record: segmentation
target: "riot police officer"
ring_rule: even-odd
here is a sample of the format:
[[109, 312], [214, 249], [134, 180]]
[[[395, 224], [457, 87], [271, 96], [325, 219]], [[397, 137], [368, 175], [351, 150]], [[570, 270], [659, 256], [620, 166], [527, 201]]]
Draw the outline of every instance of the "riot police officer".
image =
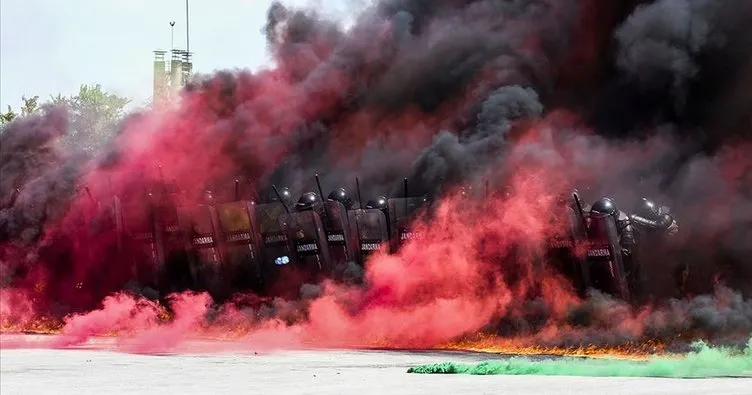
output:
[[344, 206], [345, 210], [349, 210], [353, 207], [353, 202], [347, 193], [346, 189], [341, 187], [334, 190], [328, 195], [327, 200], [341, 203]]

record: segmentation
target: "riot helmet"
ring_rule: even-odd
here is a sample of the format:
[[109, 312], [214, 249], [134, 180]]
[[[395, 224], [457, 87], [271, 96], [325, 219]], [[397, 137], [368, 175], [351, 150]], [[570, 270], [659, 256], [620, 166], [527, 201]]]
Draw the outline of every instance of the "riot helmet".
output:
[[279, 195], [272, 189], [269, 195], [269, 202], [276, 202], [280, 201], [279, 197], [281, 196], [283, 204], [289, 204], [292, 200], [292, 195], [288, 187], [283, 187], [278, 189]]
[[346, 210], [351, 210], [353, 203], [346, 191], [345, 188], [337, 188], [329, 194], [327, 199], [330, 201], [338, 202], [342, 204]]
[[611, 198], [604, 197], [596, 201], [592, 206], [590, 211], [592, 215], [601, 217], [610, 215], [617, 216], [618, 210], [614, 202]]
[[388, 207], [387, 197], [382, 196], [377, 197], [377, 198], [369, 200], [366, 204], [365, 208], [367, 209], [371, 209], [386, 210]]
[[302, 211], [309, 210], [313, 209], [316, 204], [320, 202], [319, 196], [314, 192], [305, 192], [300, 198], [294, 208], [298, 211]]
[[639, 204], [635, 213], [637, 215], [650, 220], [656, 220], [663, 214], [661, 207], [654, 202], [646, 198], [642, 198]]

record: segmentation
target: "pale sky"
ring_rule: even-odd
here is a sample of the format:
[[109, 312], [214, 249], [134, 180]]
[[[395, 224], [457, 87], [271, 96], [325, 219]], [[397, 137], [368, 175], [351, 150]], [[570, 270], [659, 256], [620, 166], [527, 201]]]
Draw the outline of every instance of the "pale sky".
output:
[[[101, 84], [106, 90], [131, 98], [138, 107], [152, 95], [153, 50], [170, 48], [170, 21], [175, 20], [175, 48], [185, 48], [185, 0], [0, 0], [0, 112], [12, 105], [15, 109], [20, 104], [22, 95], [37, 96], [44, 100], [58, 93], [65, 95], [75, 94], [81, 84]], [[190, 49], [194, 54], [194, 71], [205, 73], [220, 69], [246, 68], [255, 69], [270, 64], [262, 29], [266, 20], [266, 11], [273, 0], [190, 0]], [[332, 15], [340, 16], [353, 8], [344, 4], [349, 0], [285, 0], [286, 4], [311, 5]]]

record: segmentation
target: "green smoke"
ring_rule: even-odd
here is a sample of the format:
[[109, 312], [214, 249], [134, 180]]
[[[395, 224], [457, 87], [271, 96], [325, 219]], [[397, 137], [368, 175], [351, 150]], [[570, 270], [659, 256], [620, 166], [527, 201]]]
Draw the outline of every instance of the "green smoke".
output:
[[692, 352], [682, 356], [663, 357], [655, 356], [646, 361], [632, 361], [608, 359], [568, 358], [536, 360], [527, 358], [515, 357], [503, 360], [488, 361], [472, 365], [447, 362], [409, 368], [408, 373], [439, 374], [507, 375], [591, 376], [652, 377], [681, 378], [720, 377], [752, 377], [752, 338], [743, 350], [709, 346], [702, 342], [694, 343]]

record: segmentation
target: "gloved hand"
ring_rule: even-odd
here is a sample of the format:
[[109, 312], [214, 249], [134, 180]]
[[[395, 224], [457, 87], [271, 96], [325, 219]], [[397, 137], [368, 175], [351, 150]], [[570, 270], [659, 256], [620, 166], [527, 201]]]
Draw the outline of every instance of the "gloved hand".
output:
[[677, 233], [678, 235], [679, 227], [676, 221], [674, 220], [669, 226], [667, 230], [668, 235], [671, 236], [675, 236]]

